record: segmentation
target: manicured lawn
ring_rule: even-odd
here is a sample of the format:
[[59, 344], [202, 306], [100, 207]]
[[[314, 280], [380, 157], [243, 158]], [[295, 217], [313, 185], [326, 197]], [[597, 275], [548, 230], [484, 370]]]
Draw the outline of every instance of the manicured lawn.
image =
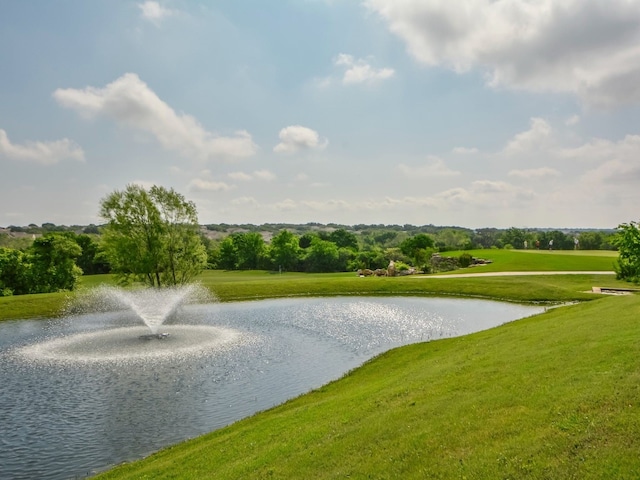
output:
[[388, 352], [329, 385], [210, 434], [163, 450], [140, 462], [124, 465], [103, 475], [100, 479], [301, 478], [383, 478], [574, 478], [578, 479], [637, 478], [640, 473], [640, 388], [638, 326], [640, 296], [605, 298], [574, 306], [551, 309], [547, 313], [468, 336], [408, 346]]
[[[606, 296], [588, 293], [592, 286], [633, 287], [611, 275], [564, 275], [425, 279], [416, 277], [386, 278], [361, 278], [353, 274], [318, 274], [206, 271], [198, 280], [224, 301], [299, 295], [457, 295], [525, 302], [562, 302], [582, 300], [580, 304], [549, 309], [546, 313], [467, 336], [407, 346], [383, 354], [331, 384], [212, 433], [165, 449], [143, 460], [115, 468], [98, 478], [111, 479], [368, 478], [385, 479], [408, 478], [522, 478], [629, 479], [640, 478], [640, 345], [639, 339], [640, 296]], [[588, 252], [509, 251], [485, 250], [473, 253], [495, 262], [476, 271], [609, 271], [615, 256]], [[0, 298], [0, 319], [49, 315], [66, 301], [65, 293]], [[84, 288], [114, 281], [111, 276], [83, 277]]]
[[[579, 250], [575, 251], [523, 250], [507, 250], [487, 249], [485, 250], [474, 250], [466, 252], [475, 257], [492, 260], [492, 264], [482, 266], [469, 269], [469, 273], [480, 272], [511, 271], [614, 271], [613, 265], [619, 254], [614, 251], [587, 251]], [[457, 257], [464, 252], [444, 252], [443, 256]]]

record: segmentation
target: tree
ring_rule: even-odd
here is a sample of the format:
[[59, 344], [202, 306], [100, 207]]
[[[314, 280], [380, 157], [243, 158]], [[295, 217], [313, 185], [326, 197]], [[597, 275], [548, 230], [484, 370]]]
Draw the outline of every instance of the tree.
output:
[[252, 270], [259, 269], [263, 260], [265, 252], [265, 243], [261, 234], [256, 232], [250, 232], [248, 233], [243, 233], [233, 234], [232, 236], [236, 245], [237, 259], [237, 269]]
[[526, 233], [524, 230], [512, 227], [503, 232], [500, 238], [502, 245], [505, 246], [509, 245], [513, 248], [518, 249], [524, 249], [524, 241], [528, 238]]
[[420, 265], [424, 264], [430, 255], [434, 246], [434, 241], [429, 235], [421, 233], [404, 240], [400, 245], [400, 251], [405, 255], [409, 257], [413, 260], [415, 265]]
[[76, 265], [76, 259], [81, 256], [82, 250], [73, 237], [74, 233], [48, 233], [39, 238], [35, 239], [29, 253], [31, 257], [30, 286], [31, 293], [45, 293], [63, 290], [74, 290], [77, 280], [82, 274], [82, 270]]
[[312, 240], [310, 247], [307, 250], [305, 258], [305, 267], [307, 272], [332, 272], [340, 270], [339, 265], [340, 256], [338, 247], [332, 242], [317, 237]]
[[636, 283], [640, 283], [640, 223], [631, 221], [629, 224], [624, 223], [618, 226], [617, 232], [613, 239], [613, 244], [619, 249], [619, 257], [614, 267], [618, 279], [622, 279]]
[[299, 239], [292, 233], [287, 230], [282, 230], [272, 238], [269, 251], [271, 260], [274, 267], [283, 269], [284, 270], [294, 270], [298, 265], [300, 253]]
[[336, 244], [340, 248], [349, 248], [354, 250], [358, 250], [358, 241], [356, 236], [352, 233], [342, 228], [330, 233], [328, 240]]
[[29, 279], [29, 274], [31, 266], [25, 253], [19, 250], [10, 248], [0, 247], [0, 296], [25, 294], [30, 292]]
[[75, 236], [75, 241], [82, 248], [82, 253], [76, 261], [76, 263], [82, 270], [85, 275], [101, 274], [110, 272], [110, 267], [99, 250], [99, 244], [90, 235], [83, 234]]
[[116, 190], [102, 200], [100, 214], [107, 222], [103, 232], [102, 247], [114, 273], [126, 282], [135, 279], [156, 287], [185, 284], [199, 274], [206, 265], [207, 254], [199, 235], [199, 228], [195, 204], [173, 190], [153, 185], [148, 191], [138, 185], [129, 184], [124, 191]]

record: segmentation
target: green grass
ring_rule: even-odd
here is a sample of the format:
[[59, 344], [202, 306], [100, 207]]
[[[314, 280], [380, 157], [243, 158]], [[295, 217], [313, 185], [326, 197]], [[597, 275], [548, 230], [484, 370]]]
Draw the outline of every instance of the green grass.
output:
[[[466, 252], [475, 257], [492, 260], [492, 264], [467, 269], [471, 273], [506, 271], [613, 271], [613, 266], [618, 257], [618, 252], [612, 251], [586, 251], [580, 250], [576, 251], [522, 250], [509, 250], [487, 249], [485, 250], [474, 250]], [[458, 257], [463, 251], [443, 252], [443, 256]]]
[[[572, 306], [550, 309], [546, 313], [468, 336], [413, 345], [389, 351], [326, 386], [207, 435], [167, 448], [141, 461], [123, 465], [101, 475], [100, 479], [375, 478], [498, 478], [581, 479], [640, 478], [640, 372], [638, 368], [640, 296], [609, 297], [585, 293], [593, 286], [628, 287], [612, 275], [572, 275], [458, 278], [360, 278], [353, 274], [310, 275], [207, 271], [198, 279], [223, 301], [242, 300], [297, 295], [457, 295], [524, 302], [558, 302], [592, 300]], [[611, 270], [612, 257], [596, 252], [529, 252], [485, 250], [474, 253], [495, 262], [476, 271]], [[63, 294], [0, 298], [0, 319], [50, 315], [67, 297]], [[83, 277], [83, 289], [114, 281], [111, 276]]]
[[468, 336], [408, 346], [387, 352], [333, 383], [213, 433], [163, 450], [144, 460], [119, 467], [98, 477], [102, 479], [299, 478], [329, 479], [338, 478], [563, 478], [637, 478], [640, 473], [640, 385], [638, 327], [640, 296], [608, 297], [575, 306], [553, 309], [541, 315]]
[[[424, 296], [461, 295], [474, 297], [526, 302], [536, 301], [563, 302], [594, 299], [593, 295], [586, 293], [592, 286], [627, 287], [628, 283], [615, 280], [614, 275], [580, 275], [519, 277], [516, 283], [512, 277], [453, 279], [433, 281], [423, 279], [419, 276], [388, 278], [361, 278], [352, 273], [320, 274], [288, 273], [282, 274], [260, 271], [205, 271], [197, 280], [211, 290], [220, 301], [232, 301], [294, 296], [369, 295], [411, 295]], [[480, 250], [470, 252], [476, 256], [492, 259], [494, 263], [486, 266], [459, 270], [451, 273], [471, 273], [507, 271], [610, 271], [614, 252], [602, 252], [580, 251], [576, 252], [552, 251]], [[49, 317], [58, 315], [74, 294], [62, 293], [0, 297], [0, 321], [7, 319]], [[115, 283], [113, 275], [82, 276], [79, 290]], [[458, 255], [462, 252], [449, 252], [445, 255]]]

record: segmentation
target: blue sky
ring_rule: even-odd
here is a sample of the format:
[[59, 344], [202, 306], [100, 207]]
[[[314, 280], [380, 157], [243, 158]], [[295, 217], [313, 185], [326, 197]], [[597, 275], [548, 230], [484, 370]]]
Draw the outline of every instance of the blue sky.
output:
[[130, 183], [170, 186], [196, 203], [201, 223], [304, 223], [454, 225], [469, 227], [556, 227], [609, 228], [640, 218], [640, 0], [280, 0], [190, 1], [61, 0], [56, 2], [0, 0], [0, 225], [100, 223], [99, 200]]

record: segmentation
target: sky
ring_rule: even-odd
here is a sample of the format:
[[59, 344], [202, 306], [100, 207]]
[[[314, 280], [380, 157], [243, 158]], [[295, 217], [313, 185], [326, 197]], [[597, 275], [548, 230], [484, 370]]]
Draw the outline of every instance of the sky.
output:
[[454, 225], [471, 228], [612, 228], [640, 217], [640, 0], [215, 0], [92, 0], [28, 1], [0, 0], [0, 226], [52, 223], [63, 225], [100, 224], [100, 200], [129, 184], [171, 187], [196, 204], [200, 223], [300, 223]]

